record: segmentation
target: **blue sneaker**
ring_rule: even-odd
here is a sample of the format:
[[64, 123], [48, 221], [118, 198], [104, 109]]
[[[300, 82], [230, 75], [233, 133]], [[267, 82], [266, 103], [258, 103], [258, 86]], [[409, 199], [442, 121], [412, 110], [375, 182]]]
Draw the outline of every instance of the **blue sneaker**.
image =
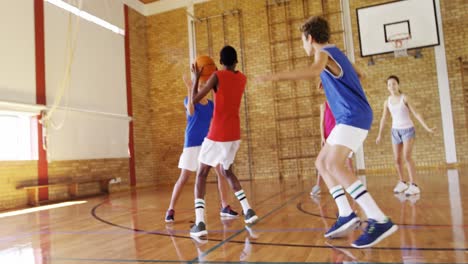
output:
[[174, 219], [175, 211], [172, 209], [168, 210], [166, 213], [165, 222], [168, 223], [174, 222]]
[[350, 215], [345, 217], [339, 216], [336, 222], [325, 234], [325, 238], [336, 238], [343, 237], [347, 235], [352, 231], [357, 228], [360, 224], [360, 220], [358, 216], [353, 212]]
[[385, 223], [379, 223], [373, 219], [368, 219], [368, 225], [364, 232], [356, 241], [352, 243], [352, 246], [356, 248], [367, 248], [372, 246], [378, 243], [385, 238], [389, 236], [399, 229], [397, 225], [396, 225], [388, 218]]

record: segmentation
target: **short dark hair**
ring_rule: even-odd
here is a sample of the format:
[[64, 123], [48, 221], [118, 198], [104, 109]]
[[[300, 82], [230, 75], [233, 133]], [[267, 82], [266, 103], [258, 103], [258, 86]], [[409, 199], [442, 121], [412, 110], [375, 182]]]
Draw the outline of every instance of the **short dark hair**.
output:
[[237, 57], [237, 53], [235, 49], [231, 46], [227, 45], [222, 48], [220, 52], [220, 63], [226, 66], [232, 66], [238, 62]]
[[390, 75], [387, 79], [387, 83], [388, 81], [388, 80], [393, 79], [399, 84], [400, 84], [399, 78], [395, 75]]
[[303, 36], [308, 37], [308, 35], [311, 35], [312, 37], [317, 43], [322, 44], [328, 42], [330, 38], [330, 29], [327, 20], [322, 17], [318, 16], [314, 16], [310, 18], [300, 27], [300, 31], [305, 35]]

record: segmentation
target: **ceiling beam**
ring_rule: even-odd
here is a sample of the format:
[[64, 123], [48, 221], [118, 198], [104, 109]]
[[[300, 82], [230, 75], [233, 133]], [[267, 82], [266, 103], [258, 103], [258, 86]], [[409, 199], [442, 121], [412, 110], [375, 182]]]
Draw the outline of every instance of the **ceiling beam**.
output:
[[181, 8], [185, 8], [193, 5], [210, 1], [211, 0], [162, 0], [147, 4], [144, 4], [138, 0], [122, 0], [123, 3], [127, 5], [141, 14], [145, 16], [150, 16], [162, 13]]
[[138, 0], [122, 0], [122, 2], [139, 13], [143, 15], [146, 15], [145, 9], [145, 5], [141, 2]]

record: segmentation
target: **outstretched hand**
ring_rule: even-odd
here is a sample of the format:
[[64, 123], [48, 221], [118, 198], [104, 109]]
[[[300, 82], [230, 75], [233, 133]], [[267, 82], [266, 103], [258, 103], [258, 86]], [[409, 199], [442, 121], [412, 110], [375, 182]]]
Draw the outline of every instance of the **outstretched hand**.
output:
[[195, 78], [198, 79], [200, 78], [201, 74], [203, 71], [204, 66], [203, 68], [202, 66], [200, 70], [199, 71], [196, 63], [195, 63], [193, 64], [192, 64], [191, 68], [191, 72], [193, 73]]
[[426, 131], [430, 133], [432, 133], [436, 132], [436, 127], [428, 128], [430, 127], [426, 128]]
[[379, 144], [381, 140], [381, 138], [379, 135], [376, 139], [376, 144]]
[[259, 76], [256, 77], [255, 80], [257, 83], [261, 83], [269, 81], [275, 81], [276, 79], [274, 75], [268, 74], [267, 75], [263, 75]]

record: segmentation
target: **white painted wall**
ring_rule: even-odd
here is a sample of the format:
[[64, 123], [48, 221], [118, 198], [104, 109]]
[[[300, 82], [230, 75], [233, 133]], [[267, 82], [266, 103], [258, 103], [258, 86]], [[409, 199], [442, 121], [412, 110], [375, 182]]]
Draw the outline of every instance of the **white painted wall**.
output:
[[3, 36], [0, 42], [0, 101], [9, 101], [27, 104], [35, 104], [36, 99], [35, 68], [35, 51], [34, 10], [33, 1], [29, 0], [16, 0], [14, 1], [0, 1], [0, 30]]
[[[88, 21], [82, 19], [77, 25], [75, 15], [71, 15], [72, 21], [72, 39], [78, 28], [76, 47], [71, 68], [71, 76], [69, 88], [64, 94], [60, 109], [53, 113], [52, 118], [53, 123], [58, 124], [58, 128], [49, 127], [47, 132], [48, 138], [48, 160], [65, 160], [111, 158], [128, 157], [128, 127], [126, 88], [124, 36], [117, 34]], [[47, 105], [52, 107], [65, 72], [68, 54], [66, 47], [69, 28], [69, 13], [45, 1], [45, 34]], [[84, 0], [82, 9], [120, 27], [124, 25], [123, 5], [120, 1]]]

